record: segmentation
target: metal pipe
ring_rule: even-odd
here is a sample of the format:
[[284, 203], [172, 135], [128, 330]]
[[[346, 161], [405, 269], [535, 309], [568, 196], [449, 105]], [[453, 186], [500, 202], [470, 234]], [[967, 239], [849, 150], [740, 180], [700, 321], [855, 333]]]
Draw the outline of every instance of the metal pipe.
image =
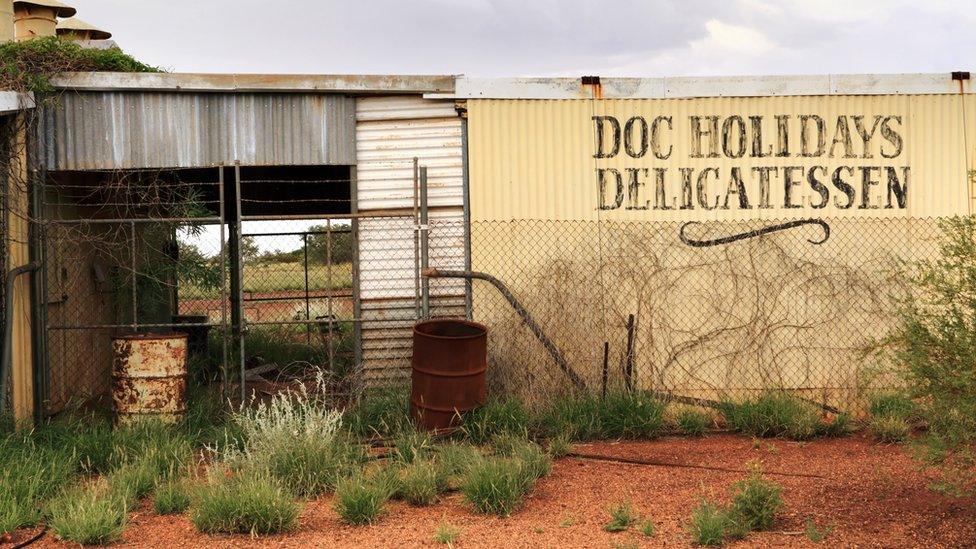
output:
[[414, 257], [414, 285], [415, 293], [414, 297], [415, 313], [415, 318], [420, 320], [422, 311], [421, 308], [421, 275], [419, 241], [419, 158], [413, 157], [413, 215], [412, 220], [414, 225], [414, 229], [412, 234]]
[[[419, 224], [420, 237], [421, 273], [425, 272], [429, 266], [429, 240], [428, 211], [428, 175], [426, 166], [421, 166], [419, 178], [420, 186], [420, 226]], [[421, 317], [425, 319], [430, 317], [430, 311], [429, 294], [430, 288], [428, 276], [423, 276], [421, 288]]]
[[238, 290], [235, 297], [238, 309], [238, 322], [236, 335], [238, 343], [239, 359], [240, 400], [242, 406], [246, 399], [246, 389], [244, 376], [245, 368], [245, 348], [246, 316], [243, 299], [243, 256], [241, 248], [241, 235], [243, 231], [242, 211], [241, 207], [242, 201], [241, 172], [240, 160], [236, 160], [234, 168], [236, 215], [235, 223], [236, 229], [236, 264], [233, 269], [237, 274]]
[[40, 266], [39, 262], [33, 261], [14, 268], [7, 273], [5, 283], [5, 295], [7, 299], [5, 310], [3, 343], [2, 362], [0, 362], [0, 414], [5, 413], [5, 397], [7, 389], [7, 380], [11, 367], [12, 357], [13, 311], [14, 307], [12, 302], [13, 288], [15, 282], [18, 277], [24, 274], [38, 270]]
[[[464, 247], [464, 268], [469, 272], [472, 268], [470, 190], [468, 144], [468, 122], [466, 109], [461, 119], [462, 139], [462, 192]], [[470, 279], [465, 279], [465, 313], [468, 320], [473, 320], [473, 305], [472, 284]]]
[[430, 278], [455, 278], [484, 280], [492, 284], [505, 298], [547, 351], [559, 367], [569, 378], [576, 388], [582, 391], [586, 390], [585, 382], [569, 365], [561, 352], [529, 313], [502, 282], [493, 276], [486, 273], [474, 271], [455, 271], [426, 268], [422, 273], [425, 279]]

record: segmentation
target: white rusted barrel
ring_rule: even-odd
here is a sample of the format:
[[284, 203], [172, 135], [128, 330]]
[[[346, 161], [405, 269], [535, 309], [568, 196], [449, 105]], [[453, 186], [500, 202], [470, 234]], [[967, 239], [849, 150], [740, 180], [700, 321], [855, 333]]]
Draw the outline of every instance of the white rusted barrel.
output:
[[173, 422], [182, 418], [186, 411], [187, 361], [187, 334], [140, 334], [118, 337], [113, 340], [113, 401], [118, 421], [125, 423], [145, 418]]

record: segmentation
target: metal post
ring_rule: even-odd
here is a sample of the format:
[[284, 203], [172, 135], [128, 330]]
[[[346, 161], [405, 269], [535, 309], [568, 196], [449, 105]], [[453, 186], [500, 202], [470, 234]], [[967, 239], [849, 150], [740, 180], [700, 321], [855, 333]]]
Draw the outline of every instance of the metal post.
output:
[[[468, 135], [468, 123], [466, 110], [461, 120], [462, 136], [462, 182], [463, 214], [464, 254], [465, 270], [472, 271], [471, 228], [471, 222], [469, 180]], [[465, 279], [465, 305], [466, 319], [473, 320], [473, 287], [471, 279]]]
[[357, 397], [362, 394], [364, 384], [362, 364], [363, 359], [362, 336], [362, 305], [360, 291], [360, 268], [359, 264], [360, 254], [359, 245], [358, 184], [356, 167], [352, 165], [349, 169], [350, 177], [350, 192], [351, 202], [350, 207], [352, 250], [353, 321], [354, 337], [354, 367], [355, 373], [353, 391]]
[[334, 356], [334, 343], [333, 338], [336, 327], [333, 314], [332, 265], [332, 237], [331, 220], [327, 220], [326, 245], [326, 269], [327, 279], [326, 283], [327, 301], [327, 316], [328, 328], [327, 332], [328, 342], [328, 357], [329, 367], [331, 371], [335, 371]]
[[412, 235], [414, 255], [415, 315], [416, 320], [421, 317], [421, 275], [419, 241], [419, 171], [419, 158], [413, 157], [413, 224], [414, 226]]
[[626, 364], [625, 371], [625, 381], [628, 392], [633, 390], [633, 367], [634, 345], [634, 338], [635, 318], [634, 314], [630, 314], [628, 319], [627, 328]]
[[136, 252], [136, 230], [134, 222], [130, 222], [130, 229], [131, 245], [130, 250], [131, 258], [132, 284], [131, 289], [132, 311], [132, 326], [133, 332], [138, 332], [138, 326], [137, 291], [137, 275]]
[[[421, 273], [429, 268], [429, 237], [428, 214], [428, 180], [427, 167], [423, 166], [419, 168], [420, 198], [420, 225], [419, 223]], [[423, 277], [421, 288], [421, 318], [429, 318], [430, 314], [429, 293], [430, 285], [428, 277]]]
[[308, 252], [308, 233], [306, 232], [301, 236], [303, 237], [304, 275], [304, 285], [305, 299], [306, 315], [305, 320], [309, 323], [306, 323], [307, 344], [311, 345], [311, 321], [310, 310], [309, 277]]
[[220, 274], [221, 278], [220, 289], [221, 325], [221, 349], [222, 357], [221, 368], [223, 396], [225, 401], [230, 398], [229, 383], [229, 363], [228, 340], [230, 335], [227, 324], [227, 307], [228, 303], [227, 280], [227, 247], [226, 235], [225, 188], [224, 165], [220, 164], [218, 168], [218, 180], [220, 231], [220, 248], [219, 252], [220, 262]]
[[236, 215], [234, 226], [236, 246], [231, 282], [233, 291], [234, 281], [236, 277], [236, 291], [234, 296], [237, 310], [236, 328], [235, 338], [237, 342], [239, 366], [240, 398], [242, 405], [246, 399], [246, 391], [244, 375], [245, 367], [245, 345], [246, 321], [244, 312], [242, 280], [243, 270], [243, 264], [241, 247], [242, 221], [242, 211], [241, 206], [242, 202], [240, 168], [240, 162], [236, 160], [234, 168]]

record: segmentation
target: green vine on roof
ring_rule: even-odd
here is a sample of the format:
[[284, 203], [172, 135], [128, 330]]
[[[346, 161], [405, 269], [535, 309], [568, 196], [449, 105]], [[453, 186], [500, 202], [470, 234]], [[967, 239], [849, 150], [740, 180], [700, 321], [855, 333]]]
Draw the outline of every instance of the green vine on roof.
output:
[[21, 42], [9, 42], [0, 44], [0, 89], [27, 92], [48, 93], [54, 90], [50, 80], [55, 76], [64, 72], [164, 72], [160, 69], [140, 62], [116, 47], [105, 49], [84, 48], [76, 43], [54, 37], [44, 37]]

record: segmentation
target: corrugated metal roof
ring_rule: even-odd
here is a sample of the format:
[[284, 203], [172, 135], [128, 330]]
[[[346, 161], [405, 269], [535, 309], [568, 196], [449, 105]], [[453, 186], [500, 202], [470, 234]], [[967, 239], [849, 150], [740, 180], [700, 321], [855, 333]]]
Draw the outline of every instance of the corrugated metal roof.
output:
[[581, 78], [456, 78], [454, 93], [427, 93], [429, 98], [484, 99], [642, 99], [669, 98], [837, 95], [942, 94], [973, 93], [971, 80], [954, 80], [952, 73], [933, 73], [929, 74], [868, 74], [822, 75], [744, 76], [638, 78], [599, 78], [599, 85], [583, 84]]
[[86, 170], [144, 168], [180, 168], [229, 164], [237, 160], [246, 165], [355, 165], [355, 99], [341, 95], [323, 94], [302, 94], [119, 92], [78, 92], [62, 94], [52, 106], [45, 107], [44, 118], [47, 127], [44, 163], [49, 170]]

